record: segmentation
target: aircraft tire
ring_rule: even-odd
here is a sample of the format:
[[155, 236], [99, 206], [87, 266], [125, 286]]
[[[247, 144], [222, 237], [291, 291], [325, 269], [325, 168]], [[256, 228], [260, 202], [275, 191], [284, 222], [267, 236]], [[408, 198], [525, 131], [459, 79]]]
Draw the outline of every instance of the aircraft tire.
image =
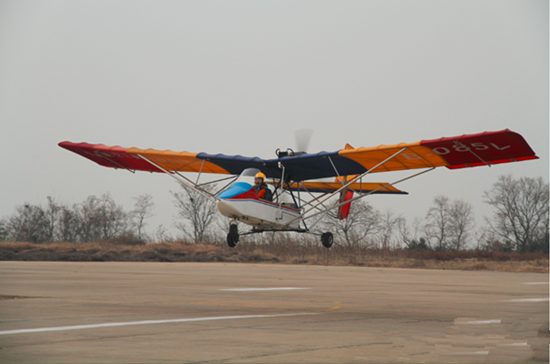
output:
[[329, 232], [325, 232], [327, 233], [323, 233], [321, 237], [321, 241], [324, 247], [329, 248], [333, 245], [334, 240], [333, 238], [333, 234]]
[[238, 228], [236, 224], [231, 222], [229, 232], [227, 236], [227, 242], [229, 247], [234, 248], [237, 244], [239, 240]]
[[238, 233], [234, 233], [230, 232], [227, 236], [227, 242], [229, 246], [229, 247], [234, 248], [237, 244], [239, 240], [239, 237]]
[[227, 243], [229, 247], [234, 248], [236, 245], [234, 237], [234, 234], [229, 233], [227, 236]]

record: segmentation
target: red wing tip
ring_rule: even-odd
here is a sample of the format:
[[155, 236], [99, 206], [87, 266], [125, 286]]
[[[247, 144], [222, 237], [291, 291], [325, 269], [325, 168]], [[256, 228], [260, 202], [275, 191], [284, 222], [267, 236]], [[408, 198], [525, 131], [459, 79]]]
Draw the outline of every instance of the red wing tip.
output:
[[119, 145], [113, 146], [109, 146], [102, 144], [92, 144], [84, 142], [77, 143], [66, 141], [65, 141], [58, 143], [59, 144], [57, 145], [66, 149], [76, 148], [79, 149], [85, 149], [106, 150], [124, 152], [129, 148], [118, 146]]
[[522, 137], [522, 135], [507, 128], [506, 129], [495, 131], [486, 131], [477, 133], [469, 134], [463, 134], [458, 136], [448, 137], [444, 137], [433, 139], [420, 140], [421, 145], [440, 142], [445, 142], [463, 139], [479, 137], [486, 137], [496, 135], [509, 134], [513, 134]]

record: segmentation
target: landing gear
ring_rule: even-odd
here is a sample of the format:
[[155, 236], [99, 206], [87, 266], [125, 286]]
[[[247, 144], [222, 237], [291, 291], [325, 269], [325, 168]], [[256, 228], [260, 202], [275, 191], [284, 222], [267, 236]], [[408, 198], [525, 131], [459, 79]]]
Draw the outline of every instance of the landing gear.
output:
[[239, 240], [239, 236], [237, 224], [233, 221], [230, 223], [230, 227], [229, 232], [227, 236], [227, 242], [229, 246], [229, 247], [234, 248], [237, 244]]
[[321, 241], [324, 247], [329, 248], [333, 245], [333, 234], [329, 232], [328, 232], [321, 234]]

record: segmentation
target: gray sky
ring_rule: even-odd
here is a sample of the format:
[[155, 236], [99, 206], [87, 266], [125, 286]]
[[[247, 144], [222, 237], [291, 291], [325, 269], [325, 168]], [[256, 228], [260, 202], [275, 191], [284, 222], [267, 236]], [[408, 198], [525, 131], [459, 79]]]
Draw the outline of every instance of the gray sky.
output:
[[[62, 140], [183, 151], [234, 154], [272, 158], [276, 148], [294, 147], [294, 129], [315, 129], [308, 152], [341, 150], [347, 142], [356, 147], [406, 142], [509, 128], [522, 134], [541, 159], [534, 161], [452, 171], [442, 168], [397, 186], [411, 194], [407, 196], [375, 196], [369, 200], [378, 210], [390, 209], [407, 217], [424, 216], [437, 194], [463, 199], [474, 205], [478, 222], [492, 211], [482, 203], [481, 196], [501, 174], [549, 178], [548, 1], [472, 1], [234, 1], [191, 2], [95, 1], [0, 1], [0, 217], [12, 214], [16, 205], [44, 203], [49, 195], [68, 205], [82, 201], [88, 196], [110, 192], [115, 200], [130, 210], [134, 196], [150, 192], [156, 204], [156, 216], [150, 220], [149, 232], [161, 224], [170, 228], [175, 210], [169, 190], [178, 189], [173, 179], [159, 174], [131, 173], [103, 168], [56, 145]], [[374, 175], [371, 180], [389, 182], [401, 176], [398, 172]]]

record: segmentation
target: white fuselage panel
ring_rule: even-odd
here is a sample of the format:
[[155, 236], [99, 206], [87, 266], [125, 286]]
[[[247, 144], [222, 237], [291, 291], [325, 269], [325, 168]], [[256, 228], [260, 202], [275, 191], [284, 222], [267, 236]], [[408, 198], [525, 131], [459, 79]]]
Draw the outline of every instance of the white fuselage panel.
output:
[[253, 199], [219, 199], [217, 202], [217, 207], [221, 214], [252, 226], [262, 229], [299, 229], [300, 219], [296, 219], [300, 216], [300, 211], [285, 207], [276, 205], [271, 203]]

